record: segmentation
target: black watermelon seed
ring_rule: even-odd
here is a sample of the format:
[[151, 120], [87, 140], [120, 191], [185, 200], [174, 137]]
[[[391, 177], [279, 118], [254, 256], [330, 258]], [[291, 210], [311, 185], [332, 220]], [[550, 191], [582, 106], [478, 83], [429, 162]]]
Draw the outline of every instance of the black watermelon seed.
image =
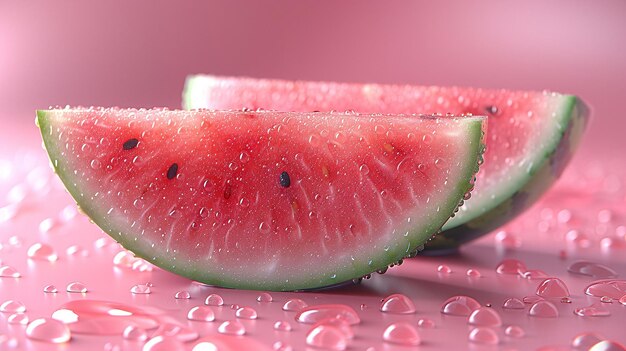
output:
[[488, 107], [487, 105], [485, 109], [487, 113], [494, 115], [498, 113], [498, 108], [494, 105], [489, 105]]
[[281, 186], [286, 188], [290, 186], [291, 182], [289, 174], [285, 171], [284, 171], [280, 174], [279, 181]]
[[123, 150], [130, 150], [134, 148], [138, 145], [139, 141], [135, 138], [132, 138], [123, 143]]
[[176, 177], [178, 169], [178, 164], [176, 163], [174, 163], [168, 168], [167, 173], [167, 178], [171, 180], [172, 179]]

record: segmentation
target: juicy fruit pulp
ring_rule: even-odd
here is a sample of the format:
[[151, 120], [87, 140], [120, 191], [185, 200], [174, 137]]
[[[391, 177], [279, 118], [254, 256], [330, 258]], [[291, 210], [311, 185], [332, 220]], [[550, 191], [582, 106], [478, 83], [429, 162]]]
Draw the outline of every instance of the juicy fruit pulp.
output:
[[558, 178], [574, 151], [583, 132], [588, 111], [583, 102], [574, 96], [543, 92], [492, 90], [452, 87], [411, 86], [275, 80], [199, 75], [188, 77], [183, 95], [184, 108], [238, 109], [244, 107], [255, 109], [260, 108], [291, 111], [335, 110], [339, 111], [354, 110], [366, 113], [443, 113], [489, 115], [489, 130], [485, 163], [481, 168], [471, 199], [465, 203], [455, 217], [447, 222], [442, 233], [428, 244], [433, 247], [454, 247], [487, 233], [513, 218], [534, 203], [545, 190]]
[[135, 110], [105, 109], [64, 109], [38, 112], [38, 123], [54, 168], [83, 211], [106, 232], [127, 248], [160, 267], [208, 284], [232, 287], [272, 290], [289, 290], [322, 287], [350, 280], [384, 268], [412, 253], [438, 230], [453, 212], [469, 189], [483, 148], [482, 141], [484, 118], [441, 118], [409, 116], [365, 116], [357, 114]]

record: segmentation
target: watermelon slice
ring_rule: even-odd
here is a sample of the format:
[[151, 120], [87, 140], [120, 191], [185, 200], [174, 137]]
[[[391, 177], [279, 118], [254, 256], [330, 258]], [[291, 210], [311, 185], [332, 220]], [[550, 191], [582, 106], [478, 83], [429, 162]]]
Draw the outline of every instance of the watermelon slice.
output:
[[58, 109], [37, 112], [37, 122], [54, 169], [82, 210], [109, 235], [139, 256], [165, 269], [207, 284], [229, 287], [269, 290], [292, 290], [322, 287], [356, 279], [394, 263], [415, 252], [446, 222], [470, 188], [483, 147], [482, 139], [485, 118], [448, 118], [405, 116], [371, 116], [354, 114], [229, 111], [184, 111], [109, 109]]
[[492, 90], [452, 87], [448, 88], [429, 86], [387, 85], [275, 80], [198, 75], [188, 77], [183, 95], [183, 106], [188, 109], [201, 108], [226, 109], [248, 107], [293, 111], [334, 110], [340, 111], [353, 110], [366, 113], [442, 113], [489, 115], [489, 134], [487, 138], [487, 152], [470, 201], [465, 202], [457, 215], [446, 223], [443, 233], [429, 243], [428, 247], [441, 249], [452, 248], [485, 234], [507, 222], [532, 205], [561, 174], [578, 144], [586, 124], [588, 109], [580, 99], [574, 96], [543, 92]]

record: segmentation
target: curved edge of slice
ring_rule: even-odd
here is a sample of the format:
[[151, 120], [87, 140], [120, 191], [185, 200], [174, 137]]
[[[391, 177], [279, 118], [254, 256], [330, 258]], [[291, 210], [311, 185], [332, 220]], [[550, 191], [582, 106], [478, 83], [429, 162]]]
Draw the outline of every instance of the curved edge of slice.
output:
[[58, 160], [64, 157], [60, 145], [55, 138], [51, 138], [53, 125], [49, 119], [48, 110], [37, 110], [36, 123], [41, 132], [45, 147], [54, 170], [83, 213], [89, 217], [102, 230], [136, 255], [168, 271], [206, 284], [229, 288], [250, 289], [274, 291], [290, 291], [322, 288], [354, 280], [378, 271], [385, 271], [388, 266], [396, 264], [404, 258], [411, 257], [421, 250], [426, 242], [431, 239], [458, 208], [463, 198], [472, 188], [471, 182], [479, 168], [479, 160], [484, 149], [484, 142], [486, 119], [477, 117], [464, 120], [468, 148], [467, 153], [459, 166], [461, 177], [454, 180], [450, 194], [439, 205], [436, 214], [430, 217], [430, 221], [420, 227], [413, 227], [408, 236], [409, 246], [394, 245], [391, 249], [373, 248], [373, 265], [367, 263], [355, 264], [350, 271], [338, 271], [334, 277], [327, 276], [319, 277], [295, 277], [287, 282], [253, 280], [245, 281], [231, 279], [226, 276], [214, 274], [198, 267], [191, 267], [180, 265], [173, 268], [166, 264], [171, 261], [171, 256], [165, 251], [138, 245], [133, 240], [131, 235], [124, 235], [125, 229], [117, 226], [88, 199], [81, 193], [80, 186], [72, 178], [72, 171]]
[[458, 219], [452, 218], [443, 226], [442, 231], [436, 238], [428, 243], [427, 249], [450, 248], [457, 247], [499, 227], [506, 223], [534, 204], [560, 176], [568, 164], [581, 140], [589, 118], [590, 111], [588, 106], [578, 97], [571, 95], [563, 95], [560, 112], [553, 117], [554, 123], [558, 127], [553, 130], [546, 144], [536, 150], [529, 163], [535, 167], [529, 167], [527, 173], [521, 175], [514, 183], [523, 185], [497, 191], [501, 195], [497, 199], [493, 199], [491, 208], [486, 209], [484, 213]]

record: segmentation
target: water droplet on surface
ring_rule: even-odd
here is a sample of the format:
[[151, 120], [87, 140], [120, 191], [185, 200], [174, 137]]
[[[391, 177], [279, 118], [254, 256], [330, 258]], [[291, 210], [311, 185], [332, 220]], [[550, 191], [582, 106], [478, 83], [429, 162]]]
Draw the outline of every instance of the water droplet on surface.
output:
[[278, 331], [283, 331], [287, 332], [292, 330], [292, 327], [290, 323], [286, 321], [276, 321], [273, 326], [274, 329]]
[[384, 330], [383, 335], [383, 340], [390, 343], [406, 346], [418, 346], [421, 342], [421, 338], [417, 330], [411, 324], [404, 322], [398, 322], [390, 325]]
[[415, 306], [412, 300], [406, 296], [402, 294], [394, 294], [385, 298], [382, 303], [380, 307], [380, 311], [388, 313], [401, 314], [411, 314], [416, 312]]
[[471, 330], [468, 337], [468, 341], [475, 343], [491, 345], [495, 345], [499, 343], [499, 338], [495, 331], [490, 328], [484, 327], [478, 327]]
[[521, 247], [521, 239], [514, 234], [510, 233], [506, 231], [499, 231], [495, 236], [495, 242], [497, 246], [506, 249], [513, 249]]
[[174, 297], [176, 298], [174, 299], [190, 299], [191, 297], [189, 291], [183, 290], [184, 291], [179, 291], [175, 293]]
[[10, 266], [6, 265], [0, 267], [0, 277], [9, 278], [19, 278], [22, 276], [21, 275], [17, 270]]
[[130, 292], [133, 294], [149, 294], [151, 293], [151, 289], [150, 286], [143, 284], [138, 284], [131, 287]]
[[142, 342], [147, 340], [148, 339], [148, 335], [147, 333], [144, 329], [137, 327], [133, 325], [128, 325], [123, 331], [122, 335], [125, 340], [134, 341], [138, 341]]
[[468, 316], [475, 310], [482, 306], [476, 300], [472, 298], [467, 296], [460, 295], [458, 296], [454, 296], [450, 298], [444, 302], [441, 308], [441, 313], [448, 315], [459, 316]]
[[58, 256], [54, 249], [49, 245], [41, 243], [36, 243], [29, 247], [27, 252], [27, 256], [31, 259], [37, 260], [41, 260], [51, 262], [57, 261]]
[[269, 233], [270, 229], [270, 228], [269, 224], [265, 223], [266, 222], [261, 222], [259, 225], [259, 230], [260, 232], [265, 234]]
[[347, 340], [343, 333], [338, 328], [331, 326], [321, 325], [311, 329], [307, 334], [305, 340], [307, 345], [319, 348], [336, 351], [341, 351], [347, 349]]
[[52, 314], [52, 318], [65, 324], [75, 333], [101, 335], [108, 335], [121, 334], [128, 325], [133, 325], [145, 329], [152, 329], [157, 327], [159, 323], [152, 314], [161, 313], [163, 312], [148, 307], [142, 308], [112, 302], [93, 300], [74, 300], [63, 305]]
[[569, 297], [570, 295], [568, 288], [562, 280], [558, 278], [548, 278], [541, 283], [538, 287], [535, 294], [544, 298], [558, 298]]
[[496, 311], [491, 308], [483, 307], [477, 309], [472, 312], [468, 319], [468, 323], [474, 325], [481, 326], [498, 327], [502, 325], [501, 319], [499, 315]]
[[285, 303], [282, 308], [285, 311], [291, 311], [298, 312], [303, 309], [309, 306], [308, 305], [307, 303], [300, 299], [294, 298], [295, 299], [291, 299], [286, 302]]
[[31, 339], [51, 343], [63, 343], [68, 342], [71, 338], [70, 328], [61, 322], [53, 319], [45, 318], [40, 318], [29, 323], [26, 329], [26, 336]]
[[186, 349], [185, 345], [180, 341], [174, 337], [160, 336], [153, 337], [144, 344], [142, 351], [163, 351], [182, 350]]
[[293, 351], [293, 349], [290, 345], [286, 343], [281, 341], [278, 341], [273, 344], [273, 349], [276, 351]]
[[220, 306], [224, 305], [224, 300], [220, 295], [216, 294], [212, 294], [208, 296], [207, 297], [205, 301], [204, 299], [204, 303], [205, 305], [214, 306]]
[[233, 321], [226, 321], [221, 324], [218, 328], [218, 332], [222, 334], [235, 335], [241, 336], [245, 334], [246, 332], [245, 327], [239, 322], [235, 320]]
[[572, 303], [572, 300], [568, 297], [564, 297], [560, 299], [560, 302], [563, 303]]
[[101, 168], [101, 162], [99, 160], [95, 159], [93, 159], [92, 161], [91, 159], [90, 165], [92, 169], [97, 170]]
[[576, 274], [584, 275], [602, 279], [607, 278], [613, 278], [617, 276], [617, 272], [607, 266], [592, 262], [588, 261], [576, 261], [568, 266], [567, 270], [571, 273]]
[[437, 271], [442, 274], [448, 274], [452, 273], [452, 269], [449, 266], [445, 265], [440, 265], [437, 267]]
[[539, 301], [541, 301], [544, 299], [538, 296], [525, 296], [522, 301], [526, 304], [533, 304]]
[[602, 280], [593, 282], [585, 288], [585, 294], [601, 298], [601, 297], [606, 296], [610, 297], [614, 299], [621, 299], [626, 293], [626, 280], [619, 280], [610, 279], [606, 280]]
[[498, 264], [496, 271], [499, 274], [504, 274], [521, 275], [527, 271], [526, 265], [522, 262], [516, 259], [505, 259]]
[[0, 305], [0, 312], [13, 313], [22, 313], [26, 312], [26, 307], [22, 302], [13, 300], [8, 300], [6, 301]]
[[544, 271], [536, 269], [532, 269], [523, 273], [522, 276], [523, 278], [531, 280], [539, 280], [539, 279], [543, 280], [549, 277]]
[[529, 316], [545, 318], [555, 318], [559, 316], [559, 312], [555, 305], [548, 301], [542, 300], [533, 304], [528, 312]]
[[195, 321], [210, 322], [215, 320], [215, 316], [214, 312], [210, 307], [206, 306], [195, 306], [189, 310], [187, 315], [187, 319]]
[[609, 310], [605, 308], [602, 304], [595, 303], [589, 306], [585, 307], [574, 308], [574, 314], [583, 317], [604, 317], [612, 315]]
[[603, 340], [593, 345], [588, 351], [626, 351], [626, 346], [622, 344], [615, 341], [609, 340]]
[[256, 299], [259, 302], [272, 302], [273, 300], [273, 298], [271, 294], [265, 292], [260, 294], [259, 294]]
[[481, 273], [478, 270], [474, 269], [469, 269], [466, 271], [466, 275], [471, 278], [477, 278], [481, 277]]
[[344, 320], [351, 325], [354, 325], [360, 323], [360, 318], [355, 310], [350, 306], [339, 304], [328, 304], [324, 305], [316, 305], [303, 308], [295, 316], [296, 321], [308, 324], [314, 324], [324, 319], [333, 318], [338, 318]]
[[22, 313], [14, 313], [16, 314], [11, 314], [7, 319], [7, 323], [10, 324], [21, 325], [25, 325], [28, 323], [29, 319], [27, 315]]
[[502, 307], [505, 309], [523, 309], [525, 308], [525, 304], [520, 300], [516, 298], [509, 298], [504, 302]]
[[603, 296], [602, 298], [601, 296], [600, 302], [605, 303], [613, 303], [613, 299], [612, 298], [607, 296]]
[[435, 327], [435, 323], [433, 320], [426, 318], [419, 318], [417, 322], [418, 327], [428, 329], [434, 328]]
[[507, 336], [515, 338], [521, 338], [525, 336], [525, 332], [522, 328], [518, 326], [513, 325], [511, 326], [506, 327], [504, 332]]
[[235, 313], [235, 317], [242, 319], [257, 319], [258, 317], [257, 311], [250, 307], [242, 307], [238, 309], [237, 309]]
[[199, 334], [194, 330], [184, 325], [171, 323], [165, 323], [160, 325], [154, 333], [153, 332], [152, 338], [159, 336], [168, 337], [172, 337], [181, 342], [185, 342], [192, 341], [198, 338]]
[[620, 304], [624, 305], [625, 307], [626, 305], [626, 294], [623, 296], [618, 300]]
[[572, 347], [577, 350], [588, 350], [592, 346], [605, 339], [604, 337], [599, 335], [595, 333], [581, 333], [574, 337], [571, 343]]

